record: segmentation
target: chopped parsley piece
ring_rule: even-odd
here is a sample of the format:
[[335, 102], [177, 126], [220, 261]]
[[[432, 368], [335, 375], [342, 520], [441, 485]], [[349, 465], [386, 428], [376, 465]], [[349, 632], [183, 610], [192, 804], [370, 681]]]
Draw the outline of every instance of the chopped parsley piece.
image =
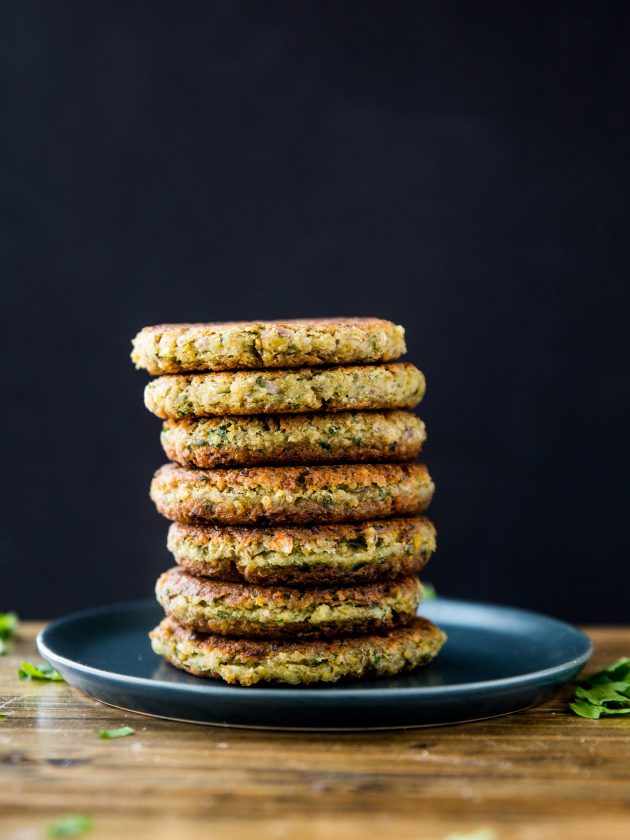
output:
[[136, 733], [134, 728], [127, 726], [122, 726], [122, 727], [110, 729], [96, 729], [95, 731], [97, 735], [104, 739], [115, 739], [125, 737]]
[[6, 613], [0, 613], [0, 638], [9, 639], [15, 635], [19, 624], [19, 620], [17, 614], [13, 612], [8, 612]]
[[618, 660], [608, 667], [578, 682], [574, 699], [569, 705], [570, 709], [578, 716], [590, 719], [598, 719], [605, 716], [624, 715], [630, 715], [630, 658], [626, 657]]
[[13, 639], [19, 625], [19, 620], [17, 614], [13, 612], [8, 612], [6, 613], [0, 613], [0, 655], [5, 655], [8, 649], [7, 642]]
[[6, 719], [7, 716], [6, 713], [0, 712], [0, 720]]
[[35, 680], [65, 682], [62, 676], [46, 662], [41, 665], [36, 665], [27, 661], [23, 661], [20, 668], [17, 673], [19, 679], [30, 681]]
[[93, 826], [93, 821], [89, 816], [82, 814], [69, 814], [60, 817], [48, 825], [47, 830], [47, 837], [74, 837], [79, 836], [91, 830]]

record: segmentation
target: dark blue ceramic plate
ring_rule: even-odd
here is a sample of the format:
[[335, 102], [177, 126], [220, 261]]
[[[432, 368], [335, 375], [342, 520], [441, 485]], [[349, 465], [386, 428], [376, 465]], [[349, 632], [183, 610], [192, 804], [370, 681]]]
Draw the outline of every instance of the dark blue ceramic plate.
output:
[[438, 658], [430, 666], [404, 676], [384, 680], [348, 681], [314, 687], [270, 686], [244, 688], [228, 686], [222, 682], [197, 678], [172, 668], [152, 652], [146, 633], [164, 617], [161, 608], [153, 601], [130, 602], [81, 612], [51, 622], [38, 636], [39, 652], [74, 686], [98, 700], [123, 709], [172, 719], [228, 726], [292, 729], [383, 729], [443, 724], [497, 716], [538, 704], [554, 693], [561, 685], [575, 677], [590, 657], [592, 647], [588, 638], [574, 627], [546, 616], [508, 607], [438, 598], [425, 604], [420, 612], [443, 628], [450, 637]]

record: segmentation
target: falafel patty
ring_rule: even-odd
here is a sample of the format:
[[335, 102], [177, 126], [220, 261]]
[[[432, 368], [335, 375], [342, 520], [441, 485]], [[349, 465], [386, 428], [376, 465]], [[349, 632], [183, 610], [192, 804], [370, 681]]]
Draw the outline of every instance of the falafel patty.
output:
[[196, 524], [204, 521], [226, 525], [266, 524], [274, 522], [313, 523], [354, 521], [418, 514], [429, 505], [434, 491], [434, 486], [426, 466], [417, 464], [377, 464], [286, 467], [258, 467], [238, 469], [193, 469], [170, 463], [156, 471], [151, 484], [150, 495], [160, 513], [168, 519]]
[[214, 581], [189, 574], [179, 567], [174, 567], [161, 575], [156, 584], [156, 597], [162, 607], [182, 625], [201, 632], [235, 636], [272, 638], [355, 635], [382, 631], [411, 621], [421, 600], [422, 588], [417, 576], [412, 575], [395, 580], [352, 587], [305, 589], [290, 587], [276, 587]]
[[253, 371], [210, 372], [197, 374], [174, 374], [160, 376], [148, 383], [144, 392], [145, 406], [154, 414], [163, 419], [223, 415], [239, 415], [312, 412], [319, 411], [333, 412], [362, 409], [413, 409], [421, 400], [425, 391], [424, 375], [411, 363], [393, 363], [391, 364], [318, 368], [307, 368]]
[[436, 533], [433, 524], [423, 516], [346, 524], [302, 526], [281, 526], [274, 528], [215, 527], [172, 523], [169, 529], [167, 545], [179, 565], [192, 574], [225, 581], [236, 581], [267, 585], [283, 584], [306, 586], [312, 585], [357, 584], [418, 573], [425, 566], [436, 546]]
[[329, 364], [371, 363], [394, 360], [406, 352], [403, 327], [378, 318], [323, 318], [274, 321], [179, 324], [167, 324], [145, 327], [132, 341], [133, 349], [131, 357], [137, 368], [144, 368], [151, 374], [174, 373], [199, 370], [225, 370], [294, 367]]
[[173, 665], [198, 677], [219, 678], [231, 684], [250, 686], [260, 682], [277, 682], [295, 685], [322, 682], [335, 682], [344, 677], [360, 678], [364, 676], [387, 677], [411, 670], [428, 663], [438, 654], [446, 639], [446, 634], [427, 619], [417, 617], [405, 626], [395, 628], [382, 635], [366, 635], [339, 639], [304, 641], [276, 641], [226, 638], [214, 635], [202, 635], [181, 626], [173, 618], [167, 617], [150, 633], [152, 649]]
[[168, 458], [180, 464], [201, 467], [232, 466], [283, 463], [324, 463], [413, 460], [420, 452], [426, 439], [425, 424], [415, 415], [407, 411], [394, 410], [386, 412], [366, 411], [338, 413], [332, 416], [324, 414], [290, 415], [231, 416], [196, 419], [166, 420], [161, 435], [162, 446]]

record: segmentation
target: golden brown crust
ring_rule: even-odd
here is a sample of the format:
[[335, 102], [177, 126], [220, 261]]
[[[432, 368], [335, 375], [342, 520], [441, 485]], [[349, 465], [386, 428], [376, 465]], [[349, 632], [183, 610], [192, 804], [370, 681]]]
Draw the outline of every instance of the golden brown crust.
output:
[[225, 370], [294, 367], [330, 364], [374, 363], [394, 360], [406, 352], [403, 328], [383, 319], [373, 318], [322, 318], [318, 319], [292, 319], [276, 321], [176, 324], [164, 324], [144, 328], [134, 337], [131, 357], [137, 368], [146, 368], [150, 374], [175, 373], [199, 370]]
[[226, 560], [211, 569], [205, 564], [188, 560], [178, 561], [182, 568], [194, 575], [224, 581], [242, 583], [247, 582], [270, 586], [283, 584], [303, 587], [316, 586], [353, 585], [418, 574], [427, 563], [428, 558], [418, 555], [390, 559], [386, 564], [364, 568], [359, 572], [355, 571], [349, 572], [329, 568], [316, 567], [304, 572], [298, 567], [285, 567], [281, 570], [271, 567], [263, 568], [256, 574], [245, 575], [241, 573], [236, 562]]
[[195, 523], [206, 521], [225, 525], [257, 524], [274, 522], [313, 523], [354, 521], [418, 514], [429, 505], [435, 488], [425, 465], [416, 464], [376, 464], [254, 468], [202, 470], [185, 468], [175, 464], [166, 464], [156, 472], [151, 485], [151, 497], [160, 513], [171, 520]]
[[424, 423], [415, 415], [407, 411], [394, 410], [386, 412], [363, 411], [328, 414], [237, 416], [166, 420], [161, 435], [161, 442], [167, 457], [180, 464], [205, 468], [220, 466], [254, 466], [260, 464], [298, 464], [376, 462], [396, 462], [412, 460], [419, 454], [426, 439]]
[[378, 635], [310, 640], [280, 640], [238, 639], [200, 634], [178, 624], [172, 617], [168, 617], [150, 633], [153, 649], [173, 665], [197, 676], [222, 679], [231, 684], [254, 685], [260, 682], [279, 682], [297, 685], [321, 682], [335, 682], [343, 677], [391, 676], [426, 664], [435, 657], [446, 640], [445, 634], [428, 620], [416, 616], [409, 624]]
[[179, 565], [192, 574], [208, 577], [218, 580], [254, 583], [265, 585], [351, 585], [415, 574], [422, 569], [435, 549], [435, 527], [426, 517], [412, 517], [344, 524], [304, 526], [279, 526], [272, 528], [201, 526], [175, 522], [169, 527], [168, 546]]
[[411, 363], [391, 363], [391, 364], [270, 370], [217, 372], [160, 376], [147, 384], [144, 394], [145, 406], [161, 419], [194, 417], [288, 413], [295, 414], [326, 411], [413, 409], [424, 396], [426, 384], [423, 374]]
[[363, 586], [305, 589], [294, 587], [264, 586], [213, 581], [191, 575], [176, 567], [167, 571], [157, 580], [156, 593], [158, 600], [168, 614], [184, 625], [201, 632], [227, 635], [275, 638], [295, 636], [304, 637], [358, 634], [381, 630], [409, 622], [414, 616], [421, 598], [422, 587], [415, 575], [392, 581], [374, 583]]

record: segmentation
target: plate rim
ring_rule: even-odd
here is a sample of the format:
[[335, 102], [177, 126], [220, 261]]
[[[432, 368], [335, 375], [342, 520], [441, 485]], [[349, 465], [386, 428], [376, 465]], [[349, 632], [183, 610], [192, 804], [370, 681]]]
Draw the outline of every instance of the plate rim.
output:
[[[114, 679], [131, 687], [142, 688], [157, 687], [168, 692], [194, 694], [227, 694], [271, 699], [275, 696], [285, 698], [292, 696], [320, 701], [324, 699], [342, 699], [366, 697], [385, 699], [394, 697], [391, 687], [363, 687], [357, 685], [351, 690], [334, 686], [327, 687], [325, 692], [308, 686], [290, 685], [280, 687], [272, 685], [242, 687], [199, 678], [199, 683], [172, 683], [157, 679], [122, 674], [86, 665], [54, 652], [49, 646], [46, 638], [50, 633], [78, 620], [125, 611], [130, 612], [149, 608], [153, 603], [151, 599], [137, 599], [80, 610], [51, 620], [37, 633], [36, 642], [40, 655], [53, 665], [57, 663], [70, 669], [104, 680]], [[459, 694], [464, 690], [473, 692], [514, 688], [552, 679], [574, 669], [578, 664], [583, 668], [593, 654], [593, 642], [586, 633], [569, 623], [545, 614], [506, 605], [462, 599], [438, 597], [434, 602], [452, 606], [460, 605], [520, 614], [530, 620], [539, 619], [558, 624], [575, 635], [584, 645], [583, 653], [555, 666], [497, 679], [438, 686], [402, 686], [395, 689], [396, 696], [421, 696], [427, 699]]]

